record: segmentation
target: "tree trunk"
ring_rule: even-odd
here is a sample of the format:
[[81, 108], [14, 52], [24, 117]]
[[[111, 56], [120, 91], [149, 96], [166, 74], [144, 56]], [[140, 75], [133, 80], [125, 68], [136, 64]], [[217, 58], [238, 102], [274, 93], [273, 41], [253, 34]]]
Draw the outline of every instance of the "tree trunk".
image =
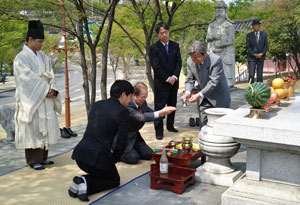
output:
[[109, 42], [111, 34], [112, 27], [113, 25], [113, 21], [115, 13], [115, 8], [119, 0], [113, 0], [113, 4], [109, 13], [108, 18], [108, 24], [107, 29], [105, 35], [103, 50], [102, 55], [102, 72], [100, 88], [101, 92], [101, 99], [107, 99], [107, 64], [108, 56]]
[[154, 93], [154, 80], [152, 76], [151, 64], [150, 61], [148, 52], [149, 48], [146, 52], [146, 60], [145, 58], [146, 62], [145, 60], [146, 64], [146, 74], [149, 84], [149, 85]]
[[96, 46], [91, 46], [90, 48], [91, 54], [91, 58], [92, 62], [91, 67], [92, 71], [91, 69], [91, 81], [90, 79], [91, 87], [91, 98], [90, 102], [91, 102], [90, 106], [91, 108], [94, 103], [95, 103], [96, 95], [96, 86], [97, 70], [97, 59]]
[[123, 79], [128, 80], [129, 80], [128, 64], [126, 61], [126, 57], [124, 56], [122, 56], [123, 64]]
[[82, 38], [77, 39], [79, 40], [80, 56], [80, 62], [82, 70], [83, 80], [83, 86], [85, 99], [85, 103], [87, 116], [88, 116], [90, 109], [90, 103], [89, 86], [88, 73], [88, 69], [86, 61], [85, 51], [84, 44], [85, 44], [83, 40], [84, 39], [83, 28], [83, 24], [82, 19], [79, 19], [78, 25], [78, 29]]

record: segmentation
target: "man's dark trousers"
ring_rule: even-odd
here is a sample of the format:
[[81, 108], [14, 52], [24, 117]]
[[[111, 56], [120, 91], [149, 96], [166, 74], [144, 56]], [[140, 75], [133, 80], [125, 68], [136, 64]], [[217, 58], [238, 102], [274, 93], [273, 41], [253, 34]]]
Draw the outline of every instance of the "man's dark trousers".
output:
[[[173, 106], [176, 107], [177, 101], [177, 95], [179, 84], [177, 80], [172, 87], [171, 84], [167, 83], [162, 83], [159, 79], [155, 79], [154, 87], [155, 89], [154, 94], [155, 110], [159, 110], [164, 109], [165, 105], [169, 106]], [[156, 120], [155, 119], [154, 123], [156, 134], [156, 136], [163, 136], [163, 119], [160, 118]], [[167, 116], [167, 129], [172, 129], [174, 126], [175, 111], [173, 112]], [[161, 83], [165, 87], [162, 89]]]
[[106, 190], [114, 188], [119, 186], [120, 184], [120, 177], [116, 167], [113, 168], [108, 170], [104, 170], [95, 168], [88, 165], [77, 160], [76, 161], [76, 162], [79, 168], [88, 174], [81, 176], [84, 176], [86, 180], [87, 186], [87, 194], [90, 195]]
[[261, 58], [254, 61], [248, 61], [249, 73], [249, 80], [251, 80], [250, 84], [251, 83], [254, 83], [255, 72], [256, 70], [257, 76], [257, 82], [263, 82], [263, 72], [264, 60], [265, 59]]

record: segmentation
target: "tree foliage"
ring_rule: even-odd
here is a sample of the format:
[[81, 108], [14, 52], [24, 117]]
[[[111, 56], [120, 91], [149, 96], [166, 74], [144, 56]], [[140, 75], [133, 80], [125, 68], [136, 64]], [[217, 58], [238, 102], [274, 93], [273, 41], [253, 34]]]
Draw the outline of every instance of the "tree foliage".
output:
[[299, 57], [300, 51], [300, 29], [299, 17], [298, 13], [300, 6], [299, 1], [289, 0], [278, 0], [274, 1], [273, 8], [275, 10], [272, 16], [267, 19], [265, 28], [268, 34], [269, 38], [269, 54], [279, 59], [286, 59], [286, 54], [291, 53], [292, 58], [296, 61], [296, 65], [293, 69], [295, 73], [299, 78], [300, 61]]

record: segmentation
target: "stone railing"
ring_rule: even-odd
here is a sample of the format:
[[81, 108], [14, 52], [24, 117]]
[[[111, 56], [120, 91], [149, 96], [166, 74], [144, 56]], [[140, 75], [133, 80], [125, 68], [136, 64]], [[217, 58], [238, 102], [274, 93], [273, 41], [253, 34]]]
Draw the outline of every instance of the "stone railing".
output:
[[248, 75], [247, 68], [246, 66], [241, 72], [237, 73], [236, 72], [235, 78], [235, 82], [238, 82], [243, 81], [248, 79]]

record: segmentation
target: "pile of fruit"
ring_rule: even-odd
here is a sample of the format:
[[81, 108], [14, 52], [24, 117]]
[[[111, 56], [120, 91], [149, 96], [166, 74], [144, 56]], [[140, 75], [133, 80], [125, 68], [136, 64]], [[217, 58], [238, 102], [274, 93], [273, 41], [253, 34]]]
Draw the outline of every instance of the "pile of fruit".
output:
[[[276, 94], [277, 94], [277, 97], [276, 100], [272, 103], [276, 102], [277, 98], [282, 99], [286, 98], [287, 96], [288, 98], [288, 91], [287, 87], [284, 87], [285, 83], [289, 82], [288, 81], [286, 77], [285, 80], [281, 78], [275, 78], [272, 82], [272, 87], [270, 87], [271, 91], [271, 95], [270, 101], [273, 95], [273, 99], [275, 99]], [[271, 103], [273, 102], [269, 103], [269, 104], [273, 104]], [[277, 93], [275, 94], [272, 94], [273, 93]]]
[[289, 97], [289, 96], [292, 97], [289, 94], [290, 85], [295, 85], [296, 81], [297, 80], [295, 76], [290, 76], [286, 77], [278, 78], [273, 79], [271, 87], [261, 82], [257, 82], [250, 84], [246, 90], [245, 94], [245, 98], [249, 105], [253, 106], [255, 108], [264, 108], [265, 105], [278, 104], [277, 100], [280, 99], [285, 99]]
[[292, 75], [289, 75], [287, 78], [290, 80], [297, 80], [296, 76]]

